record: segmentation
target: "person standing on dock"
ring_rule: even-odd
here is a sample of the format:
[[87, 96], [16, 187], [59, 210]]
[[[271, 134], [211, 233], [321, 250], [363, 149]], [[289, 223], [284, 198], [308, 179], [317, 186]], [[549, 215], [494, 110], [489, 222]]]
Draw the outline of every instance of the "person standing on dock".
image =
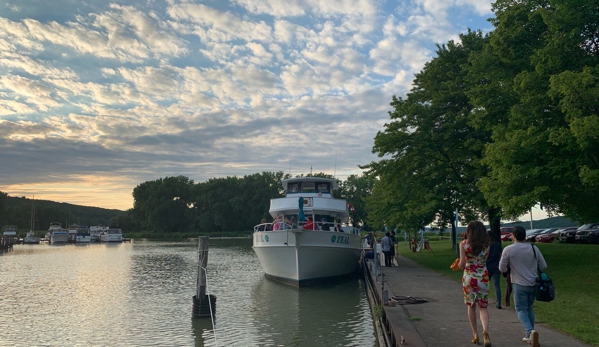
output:
[[466, 234], [466, 239], [461, 241], [460, 246], [460, 253], [459, 268], [464, 270], [462, 281], [464, 297], [464, 301], [468, 308], [468, 316], [474, 337], [471, 342], [478, 345], [479, 339], [477, 328], [476, 306], [478, 303], [479, 309], [479, 314], [483, 330], [484, 347], [491, 347], [491, 341], [488, 333], [489, 321], [489, 317], [487, 308], [488, 304], [489, 276], [486, 263], [490, 250], [491, 241], [482, 222], [478, 221], [470, 221], [467, 227]]
[[391, 267], [392, 265], [393, 257], [392, 253], [393, 243], [389, 232], [386, 232], [385, 237], [382, 238], [381, 243], [381, 248], [384, 255], [385, 261], [385, 266], [387, 267]]

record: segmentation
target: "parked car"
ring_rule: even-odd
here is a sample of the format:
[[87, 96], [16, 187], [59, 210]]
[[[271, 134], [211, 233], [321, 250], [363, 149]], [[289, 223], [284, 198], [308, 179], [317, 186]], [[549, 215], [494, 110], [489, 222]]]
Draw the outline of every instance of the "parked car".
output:
[[578, 228], [575, 238], [576, 242], [587, 243], [599, 243], [599, 223], [589, 223], [591, 224], [586, 224]]
[[512, 239], [512, 234], [515, 229], [515, 227], [501, 227], [500, 229], [500, 233], [501, 241], [508, 241]]
[[549, 228], [545, 229], [536, 229], [536, 231], [532, 233], [528, 234], [527, 232], [526, 241], [534, 243], [536, 241], [536, 237], [539, 235], [549, 233], [554, 231], [558, 229], [556, 228]]
[[578, 228], [579, 227], [568, 227], [566, 228], [560, 229], [560, 233], [558, 237], [558, 241], [564, 243], [574, 243], [575, 241], [576, 232]]
[[562, 229], [557, 229], [553, 231], [548, 233], [542, 233], [536, 236], [535, 241], [537, 242], [550, 243], [552, 242], [559, 236]]

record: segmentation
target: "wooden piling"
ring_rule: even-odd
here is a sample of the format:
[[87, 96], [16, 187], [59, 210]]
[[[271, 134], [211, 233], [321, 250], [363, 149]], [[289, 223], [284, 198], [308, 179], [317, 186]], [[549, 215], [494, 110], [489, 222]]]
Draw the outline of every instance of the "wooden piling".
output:
[[199, 236], [198, 253], [199, 258], [198, 265], [198, 272], [197, 279], [196, 294], [193, 298], [193, 316], [198, 317], [210, 317], [215, 315], [215, 309], [216, 297], [213, 295], [206, 295], [207, 284], [206, 273], [206, 269], [208, 260], [209, 236]]

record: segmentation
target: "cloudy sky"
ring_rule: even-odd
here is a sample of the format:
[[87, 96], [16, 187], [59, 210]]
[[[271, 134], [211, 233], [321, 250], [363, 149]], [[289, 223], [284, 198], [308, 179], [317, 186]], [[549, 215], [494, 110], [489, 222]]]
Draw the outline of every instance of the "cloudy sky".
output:
[[0, 9], [0, 190], [12, 196], [25, 196], [99, 207], [125, 209], [132, 207], [132, 189], [140, 183], [168, 176], [184, 175], [199, 183], [215, 177], [238, 176], [265, 171], [281, 171], [293, 173], [326, 172], [345, 180], [347, 175], [362, 173], [358, 166], [377, 159], [371, 152], [374, 137], [388, 119], [389, 104], [393, 95], [403, 96], [410, 88], [414, 75], [434, 56], [435, 44], [445, 43], [470, 28], [490, 31], [491, 1], [477, 0], [181, 0], [111, 1], [99, 0], [5, 0]]

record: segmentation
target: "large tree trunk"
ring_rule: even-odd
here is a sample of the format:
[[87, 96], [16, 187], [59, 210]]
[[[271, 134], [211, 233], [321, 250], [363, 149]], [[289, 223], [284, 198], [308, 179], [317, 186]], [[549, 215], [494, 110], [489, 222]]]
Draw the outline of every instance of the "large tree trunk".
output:
[[501, 221], [500, 219], [501, 215], [500, 214], [500, 210], [494, 207], [490, 207], [488, 211], [489, 222], [491, 229], [491, 235], [493, 239], [501, 243], [500, 232]]

